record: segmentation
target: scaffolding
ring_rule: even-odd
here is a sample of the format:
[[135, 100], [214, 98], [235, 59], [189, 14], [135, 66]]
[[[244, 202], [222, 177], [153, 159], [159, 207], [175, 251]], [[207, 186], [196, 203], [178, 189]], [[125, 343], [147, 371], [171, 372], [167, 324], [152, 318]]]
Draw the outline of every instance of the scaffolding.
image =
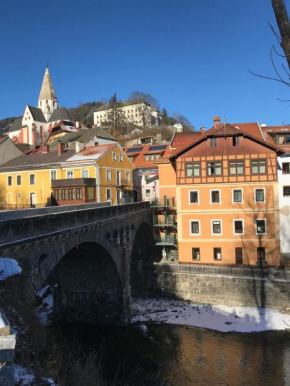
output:
[[177, 225], [176, 212], [176, 207], [175, 198], [168, 198], [167, 196], [163, 196], [163, 198], [154, 200], [151, 204], [153, 211], [153, 224], [154, 228], [155, 240], [156, 245], [162, 247], [164, 258], [165, 256], [166, 261], [177, 261], [178, 257]]

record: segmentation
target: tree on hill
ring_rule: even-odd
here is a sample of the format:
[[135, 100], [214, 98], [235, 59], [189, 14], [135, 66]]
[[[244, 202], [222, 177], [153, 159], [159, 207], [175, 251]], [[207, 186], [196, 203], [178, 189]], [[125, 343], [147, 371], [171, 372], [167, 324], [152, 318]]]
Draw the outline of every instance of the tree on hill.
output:
[[195, 129], [195, 127], [193, 125], [185, 116], [178, 112], [174, 112], [172, 115], [176, 122], [175, 123], [177, 122], [182, 124], [184, 128], [184, 131], [194, 131]]
[[151, 95], [152, 94], [148, 94], [138, 91], [134, 91], [134, 92], [130, 94], [128, 99], [131, 100], [138, 99], [142, 99], [149, 104], [155, 106], [159, 111], [160, 107], [159, 104], [156, 98]]
[[98, 108], [104, 104], [104, 102], [98, 101], [94, 101], [96, 102], [84, 103], [80, 103], [78, 107], [68, 109], [68, 113], [71, 120], [80, 122], [84, 124], [88, 127], [92, 127], [94, 123], [93, 120], [93, 114]]
[[110, 99], [108, 104], [110, 109], [109, 111], [108, 109], [108, 119], [109, 125], [114, 129], [114, 133], [115, 132], [117, 128], [122, 134], [126, 132], [126, 128], [125, 117], [122, 107], [122, 105], [121, 101], [118, 101], [116, 92], [114, 93], [112, 97]]

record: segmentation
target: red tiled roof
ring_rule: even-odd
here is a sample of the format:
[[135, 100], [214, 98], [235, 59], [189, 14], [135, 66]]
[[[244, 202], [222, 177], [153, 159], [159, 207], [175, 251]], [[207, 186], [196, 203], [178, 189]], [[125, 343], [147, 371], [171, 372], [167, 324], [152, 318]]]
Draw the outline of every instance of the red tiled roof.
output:
[[200, 132], [193, 131], [189, 132], [175, 132], [175, 133], [171, 142], [171, 147], [174, 148], [178, 148], [181, 146], [185, 145], [187, 142], [197, 138], [198, 137], [203, 134]]
[[[151, 154], [155, 154], [161, 153], [163, 158], [163, 156], [167, 156], [170, 152], [170, 144], [165, 144], [167, 145], [166, 149], [162, 150], [150, 150], [149, 152], [149, 148], [153, 146], [159, 146], [157, 145], [145, 144], [147, 145], [133, 145], [135, 146], [126, 147], [124, 151], [128, 157], [133, 156], [135, 157], [134, 161], [131, 161], [134, 163], [135, 167], [141, 169], [152, 168], [156, 168], [156, 164], [154, 163], [157, 161], [151, 160], [145, 161], [145, 155]], [[135, 147], [139, 147], [143, 149], [138, 152], [129, 152], [128, 154], [128, 149], [133, 148]]]
[[236, 127], [237, 127], [240, 129], [244, 132], [248, 134], [261, 140], [264, 140], [263, 136], [260, 129], [259, 125], [257, 122], [254, 122], [250, 123], [232, 123], [229, 125]]
[[263, 132], [265, 138], [267, 142], [278, 147], [279, 148], [285, 151], [290, 152], [290, 143], [280, 144], [282, 145], [277, 145], [272, 135], [270, 134], [283, 134], [290, 133], [290, 126], [266, 126], [261, 128]]

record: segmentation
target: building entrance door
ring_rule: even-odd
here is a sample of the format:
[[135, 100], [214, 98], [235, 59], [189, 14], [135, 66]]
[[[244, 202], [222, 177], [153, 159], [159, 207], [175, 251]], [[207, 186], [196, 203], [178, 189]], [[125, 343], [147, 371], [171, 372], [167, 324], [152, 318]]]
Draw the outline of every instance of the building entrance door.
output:
[[35, 208], [36, 206], [36, 193], [30, 193], [30, 206], [31, 208]]
[[238, 265], [242, 265], [243, 263], [243, 252], [241, 247], [236, 247], [235, 250], [236, 264]]

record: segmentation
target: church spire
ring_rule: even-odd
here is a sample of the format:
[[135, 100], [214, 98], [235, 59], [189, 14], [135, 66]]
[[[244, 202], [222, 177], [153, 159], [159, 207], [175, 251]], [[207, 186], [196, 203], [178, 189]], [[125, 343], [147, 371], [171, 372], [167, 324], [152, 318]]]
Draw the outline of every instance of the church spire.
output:
[[38, 107], [42, 109], [44, 115], [47, 120], [49, 119], [52, 113], [57, 107], [57, 99], [51, 79], [48, 66], [47, 64], [46, 68], [39, 97], [38, 102]]

